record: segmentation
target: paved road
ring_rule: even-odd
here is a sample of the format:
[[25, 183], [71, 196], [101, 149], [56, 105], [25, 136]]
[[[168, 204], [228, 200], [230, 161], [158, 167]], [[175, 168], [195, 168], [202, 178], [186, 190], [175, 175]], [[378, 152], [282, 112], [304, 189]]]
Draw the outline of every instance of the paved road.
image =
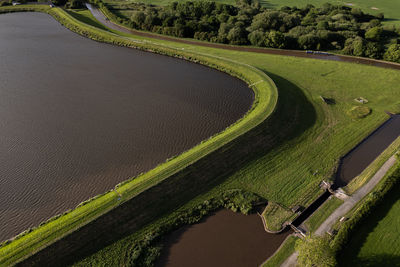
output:
[[[342, 217], [346, 214], [362, 199], [374, 188], [385, 175], [391, 167], [395, 164], [397, 160], [395, 156], [393, 156], [387, 160], [384, 164], [377, 172], [369, 181], [369, 182], [362, 187], [358, 190], [351, 196], [328, 217], [315, 232], [315, 234], [321, 236], [331, 229], [334, 223], [338, 221]], [[298, 253], [294, 252], [280, 267], [292, 267], [296, 266]]]
[[328, 217], [320, 226], [315, 232], [315, 234], [321, 236], [325, 234], [326, 232], [330, 230], [334, 223], [346, 214], [362, 199], [372, 190], [385, 175], [388, 171], [396, 162], [396, 157], [392, 156], [378, 171], [370, 180], [370, 181], [358, 190], [351, 196]]

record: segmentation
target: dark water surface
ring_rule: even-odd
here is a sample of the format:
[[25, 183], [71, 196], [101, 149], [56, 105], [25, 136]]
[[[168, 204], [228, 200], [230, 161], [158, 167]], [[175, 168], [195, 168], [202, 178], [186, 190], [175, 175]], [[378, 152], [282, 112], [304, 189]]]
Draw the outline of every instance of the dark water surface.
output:
[[396, 138], [400, 136], [400, 115], [392, 115], [390, 119], [371, 134], [358, 145], [342, 158], [335, 182], [335, 187], [341, 187], [346, 185], [354, 178], [358, 175], [380, 155]]
[[190, 148], [201, 141], [222, 130], [243, 116], [253, 102], [253, 93], [242, 81], [203, 66], [164, 56], [98, 43], [82, 37], [67, 30], [48, 15], [39, 13], [0, 14], [0, 240], [4, 240], [54, 215], [74, 207], [83, 200], [112, 188], [115, 184], [151, 168], [170, 157]]
[[156, 266], [187, 267], [185, 266], [196, 267], [220, 267], [229, 266], [231, 267], [258, 266], [262, 263], [277, 250], [284, 240], [291, 232], [287, 231], [281, 234], [270, 234], [265, 232], [261, 219], [257, 214], [245, 215], [227, 210], [222, 210], [207, 218], [204, 222], [179, 229], [168, 236], [166, 244], [161, 256]]

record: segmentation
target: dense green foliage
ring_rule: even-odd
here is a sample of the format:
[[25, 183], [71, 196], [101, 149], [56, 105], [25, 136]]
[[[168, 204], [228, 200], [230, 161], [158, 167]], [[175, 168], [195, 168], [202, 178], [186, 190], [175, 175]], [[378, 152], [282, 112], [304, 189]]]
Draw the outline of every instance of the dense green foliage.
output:
[[157, 6], [139, 3], [132, 3], [118, 6], [122, 9], [115, 9], [111, 6], [102, 3], [98, 0], [94, 0], [107, 15], [124, 25], [133, 28], [167, 35], [235, 45], [250, 45], [263, 47], [314, 50], [336, 50], [349, 55], [362, 56], [399, 62], [400, 49], [398, 44], [399, 40], [399, 30], [392, 26], [382, 26], [383, 14], [373, 15], [365, 14], [359, 9], [339, 5], [325, 4], [319, 8], [309, 5], [303, 8], [292, 7], [283, 7], [279, 10], [268, 9], [263, 7], [257, 2], [253, 2], [242, 0], [238, 2], [236, 6], [212, 2], [201, 1], [189, 2], [174, 2], [167, 6]]
[[303, 267], [312, 267], [316, 266], [321, 267], [332, 267], [336, 266], [335, 254], [333, 250], [330, 246], [330, 240], [326, 237], [318, 237], [320, 236], [312, 237], [309, 236], [305, 238], [300, 240], [299, 239], [296, 245], [296, 249], [299, 254], [297, 260], [298, 266]]
[[10, 0], [6, 0], [8, 1], [0, 1], [0, 7], [3, 6], [8, 6], [12, 4], [12, 1]]
[[[348, 246], [352, 241], [354, 234], [356, 238], [351, 245], [356, 246], [362, 246], [365, 240], [356, 233], [361, 229], [370, 229], [375, 226], [370, 223], [375, 223], [380, 217], [376, 216], [378, 211], [387, 204], [393, 204], [393, 201], [386, 202], [394, 193], [396, 201], [398, 196], [395, 192], [399, 192], [400, 184], [400, 166], [398, 163], [394, 168], [378, 186], [378, 188], [368, 195], [365, 200], [356, 210], [350, 219], [343, 223], [334, 239], [332, 244], [335, 251], [337, 251], [337, 260], [351, 259], [350, 258], [347, 253]], [[380, 242], [382, 247], [391, 246], [389, 240], [394, 237], [395, 239], [395, 243], [397, 243], [398, 224], [395, 220], [389, 222], [390, 227], [380, 233], [378, 232], [384, 229], [377, 229], [379, 238], [376, 239], [372, 242]], [[393, 255], [381, 255], [383, 258], [376, 257], [374, 260], [374, 251], [370, 249], [370, 255], [367, 256], [373, 261], [376, 260], [393, 260]], [[356, 259], [352, 253], [352, 263]], [[382, 236], [383, 232], [386, 233], [387, 237]], [[369, 233], [361, 232], [365, 236]], [[344, 259], [343, 255], [348, 255]], [[397, 217], [400, 214], [396, 213]], [[376, 243], [374, 245], [375, 248]]]

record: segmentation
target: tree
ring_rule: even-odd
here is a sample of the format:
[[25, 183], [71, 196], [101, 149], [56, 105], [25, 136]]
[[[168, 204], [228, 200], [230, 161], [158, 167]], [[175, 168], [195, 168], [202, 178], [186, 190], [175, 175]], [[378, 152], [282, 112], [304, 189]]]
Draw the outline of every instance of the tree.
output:
[[317, 29], [320, 30], [326, 30], [330, 27], [329, 26], [328, 22], [324, 20], [325, 21], [319, 21], [317, 25]]
[[248, 39], [252, 45], [257, 46], [264, 46], [265, 34], [261, 31], [257, 30], [252, 32], [248, 35]]
[[319, 42], [319, 38], [315, 35], [311, 33], [305, 35], [303, 35], [298, 38], [298, 43], [300, 48], [305, 49], [316, 49], [318, 46]]
[[70, 0], [66, 3], [65, 7], [71, 9], [76, 9], [83, 8], [84, 6], [83, 2], [80, 0]]
[[52, 3], [57, 6], [62, 6], [66, 4], [66, 0], [52, 0]]
[[272, 32], [267, 33], [265, 39], [265, 43], [266, 47], [277, 48], [284, 48], [285, 46], [285, 37], [283, 33], [275, 31], [270, 31]]
[[384, 56], [385, 61], [386, 60], [400, 63], [400, 44], [393, 44], [392, 45], [391, 44], [385, 53]]
[[322, 237], [315, 237], [308, 236], [304, 240], [300, 240], [296, 245], [296, 249], [299, 254], [297, 262], [300, 267], [312, 267], [316, 266], [321, 267], [331, 267], [336, 266], [335, 254], [332, 248], [330, 247], [328, 238]]
[[135, 23], [140, 27], [142, 27], [143, 24], [146, 18], [146, 14], [145, 16], [144, 12], [140, 11], [134, 11], [134, 12], [131, 17], [131, 20]]
[[382, 54], [383, 50], [381, 45], [379, 43], [373, 42], [369, 42], [366, 44], [365, 51], [365, 56], [376, 59], [378, 59], [382, 58]]
[[227, 38], [230, 44], [237, 45], [246, 44], [247, 42], [247, 35], [245, 31], [242, 27], [238, 26], [234, 26], [229, 32], [228, 31]]
[[383, 30], [381, 27], [376, 26], [368, 30], [365, 34], [365, 38], [368, 40], [374, 41], [378, 41], [380, 40], [382, 36]]

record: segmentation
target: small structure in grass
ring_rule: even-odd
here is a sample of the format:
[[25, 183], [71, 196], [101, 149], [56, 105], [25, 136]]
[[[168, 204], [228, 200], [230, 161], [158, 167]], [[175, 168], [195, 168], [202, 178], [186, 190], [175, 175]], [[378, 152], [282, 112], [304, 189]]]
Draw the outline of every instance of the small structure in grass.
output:
[[292, 207], [292, 209], [291, 209], [293, 213], [301, 213], [303, 209], [303, 207], [299, 205], [295, 205], [297, 206]]
[[321, 100], [325, 103], [329, 105], [331, 105], [336, 104], [336, 103], [335, 99], [331, 98], [323, 97], [325, 96], [320, 96]]
[[368, 100], [362, 97], [357, 97], [359, 98], [355, 98], [355, 102], [356, 101], [362, 104], [365, 104], [369, 102]]
[[354, 106], [348, 111], [349, 116], [355, 119], [360, 119], [365, 117], [369, 115], [372, 111], [369, 107], [365, 106]]

